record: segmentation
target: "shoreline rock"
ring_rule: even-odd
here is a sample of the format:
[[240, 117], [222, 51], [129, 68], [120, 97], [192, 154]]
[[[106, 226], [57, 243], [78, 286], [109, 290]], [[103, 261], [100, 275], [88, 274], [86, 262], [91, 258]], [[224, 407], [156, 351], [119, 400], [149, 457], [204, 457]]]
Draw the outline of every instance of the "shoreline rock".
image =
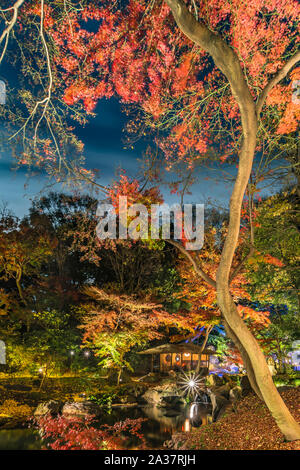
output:
[[62, 402], [61, 402], [54, 400], [49, 400], [51, 401], [39, 403], [37, 407], [34, 412], [34, 416], [37, 417], [44, 416], [48, 414], [55, 415], [57, 415], [61, 410], [63, 405]]
[[101, 415], [101, 409], [98, 405], [91, 401], [83, 401], [81, 402], [68, 402], [64, 404], [61, 411], [63, 416], [68, 417], [77, 416], [75, 417], [97, 416]]

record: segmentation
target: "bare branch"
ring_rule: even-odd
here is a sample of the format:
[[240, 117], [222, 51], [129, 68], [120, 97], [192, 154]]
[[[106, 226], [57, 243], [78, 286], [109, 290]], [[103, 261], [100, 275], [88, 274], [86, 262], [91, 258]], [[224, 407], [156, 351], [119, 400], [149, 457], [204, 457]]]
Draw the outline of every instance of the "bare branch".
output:
[[13, 11], [13, 14], [11, 20], [9, 21], [6, 20], [7, 27], [5, 28], [0, 37], [0, 44], [4, 41], [5, 41], [3, 50], [0, 57], [0, 65], [2, 61], [6, 52], [9, 38], [11, 31], [13, 28], [17, 20], [18, 15], [18, 11], [21, 6], [24, 2], [26, 0], [17, 0], [13, 6], [3, 10], [1, 10], [0, 9], [1, 13], [5, 13], [9, 11]]
[[45, 116], [46, 111], [48, 106], [51, 99], [51, 95], [53, 82], [53, 79], [51, 67], [50, 56], [48, 46], [44, 34], [44, 0], [41, 0], [41, 9], [40, 32], [41, 40], [45, 51], [46, 57], [47, 69], [48, 73], [49, 81], [47, 96], [41, 100], [37, 101], [32, 111], [26, 120], [23, 126], [14, 133], [9, 139], [10, 140], [14, 139], [22, 130], [25, 135], [26, 128], [28, 124], [34, 117], [40, 105], [44, 105], [43, 108], [42, 113], [37, 122], [35, 126], [34, 137], [34, 145], [36, 145], [37, 134], [40, 123]]
[[40, 123], [44, 117], [51, 98], [53, 79], [51, 67], [50, 56], [48, 47], [44, 34], [44, 0], [41, 0], [41, 11], [40, 30], [40, 34], [43, 45], [45, 50], [47, 65], [48, 74], [49, 78], [48, 93], [45, 99], [45, 106], [44, 106], [42, 114], [39, 119], [35, 127], [34, 140], [36, 143], [37, 131]]

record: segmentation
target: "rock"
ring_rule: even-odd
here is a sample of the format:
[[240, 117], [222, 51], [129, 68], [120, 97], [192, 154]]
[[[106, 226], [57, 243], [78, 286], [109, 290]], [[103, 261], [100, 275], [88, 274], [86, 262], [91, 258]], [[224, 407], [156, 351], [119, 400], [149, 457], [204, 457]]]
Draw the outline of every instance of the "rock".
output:
[[185, 403], [183, 399], [181, 397], [177, 396], [172, 396], [168, 395], [170, 396], [162, 396], [161, 399], [159, 406], [162, 407], [176, 409], [178, 409], [185, 405]]
[[94, 403], [90, 401], [83, 401], [81, 402], [71, 402], [65, 403], [62, 409], [62, 415], [65, 416], [75, 416], [79, 417], [92, 416], [99, 416], [100, 414], [100, 410], [99, 406]]
[[62, 403], [58, 401], [52, 400], [51, 400], [47, 402], [43, 402], [39, 404], [34, 412], [34, 416], [44, 416], [48, 414], [55, 415], [56, 415], [60, 412], [62, 407]]
[[170, 449], [179, 450], [187, 450], [186, 446], [187, 444], [187, 440], [183, 439], [183, 438], [181, 433], [176, 433], [172, 435], [172, 439], [164, 442], [163, 445], [163, 447]]
[[212, 410], [212, 418], [213, 422], [217, 421], [224, 413], [227, 410], [230, 405], [231, 408], [231, 403], [224, 397], [220, 395], [216, 395], [215, 393], [211, 393], [210, 396], [211, 401], [213, 409]]
[[173, 395], [177, 395], [178, 391], [178, 386], [172, 377], [169, 378], [164, 380], [156, 387], [154, 387], [155, 389], [167, 394], [170, 395], [173, 393]]
[[129, 394], [127, 395], [132, 395], [136, 398], [142, 396], [148, 388], [148, 386], [146, 384], [138, 382], [134, 382], [136, 383], [131, 384], [128, 386], [126, 386], [126, 392]]
[[223, 385], [224, 383], [224, 381], [222, 377], [220, 377], [216, 374], [209, 374], [206, 380], [207, 385], [213, 387], [218, 387]]
[[159, 406], [166, 407], [179, 406], [183, 401], [180, 391], [179, 385], [175, 382], [173, 377], [170, 377], [163, 380], [160, 384], [153, 387], [149, 389], [142, 395], [142, 399], [148, 403], [153, 404]]
[[177, 375], [175, 371], [173, 370], [169, 370], [168, 373], [173, 379], [176, 378]]
[[229, 402], [222, 406], [218, 413], [216, 417], [216, 421], [220, 420], [225, 414], [226, 412], [230, 412], [235, 411], [233, 406], [231, 402]]
[[229, 393], [229, 399], [233, 402], [235, 402], [241, 398], [242, 394], [242, 390], [240, 386], [236, 386], [232, 388]]
[[161, 393], [154, 389], [148, 389], [142, 396], [142, 397], [147, 403], [156, 405], [160, 403], [161, 399]]
[[123, 397], [120, 400], [121, 403], [128, 404], [136, 403], [136, 397], [131, 395], [127, 395]]
[[222, 396], [227, 399], [229, 399], [230, 390], [230, 386], [227, 382], [227, 384], [223, 385], [220, 387], [214, 387], [212, 390], [214, 394]]
[[205, 403], [208, 404], [210, 400], [210, 395], [208, 390], [206, 389], [204, 390], [199, 390], [199, 391], [195, 398], [195, 402], [201, 403]]
[[243, 375], [240, 380], [240, 385], [242, 392], [242, 396], [244, 397], [248, 395], [252, 390], [252, 388], [251, 386], [248, 378], [247, 375]]

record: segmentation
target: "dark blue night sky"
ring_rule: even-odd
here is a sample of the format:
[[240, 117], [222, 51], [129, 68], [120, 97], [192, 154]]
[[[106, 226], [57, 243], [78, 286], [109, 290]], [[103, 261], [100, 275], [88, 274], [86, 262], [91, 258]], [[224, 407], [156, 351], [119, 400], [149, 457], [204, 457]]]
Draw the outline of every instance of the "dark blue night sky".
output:
[[[120, 166], [130, 175], [135, 175], [139, 167], [138, 159], [142, 158], [142, 153], [147, 144], [142, 142], [138, 143], [133, 150], [124, 149], [124, 135], [123, 130], [125, 122], [119, 103], [115, 100], [102, 100], [96, 108], [97, 118], [91, 118], [90, 122], [86, 127], [77, 130], [77, 134], [83, 141], [85, 145], [86, 164], [87, 168], [99, 168], [100, 184], [106, 184], [111, 181]], [[30, 204], [30, 199], [36, 196], [47, 185], [47, 179], [42, 176], [27, 178], [25, 168], [12, 171], [13, 163], [11, 156], [2, 152], [0, 160], [0, 201], [6, 201], [8, 205], [18, 216], [23, 216]], [[217, 182], [205, 179], [211, 175], [210, 170], [201, 170], [199, 182], [193, 189], [193, 194], [186, 197], [186, 202], [204, 202], [207, 197], [215, 199], [224, 204], [228, 201], [230, 191], [228, 183]], [[170, 196], [167, 188], [163, 191], [168, 202], [175, 202], [177, 196]], [[57, 184], [56, 188], [61, 189]]]
[[[97, 117], [91, 118], [88, 125], [83, 128], [77, 128], [77, 134], [85, 144], [86, 168], [96, 168], [100, 170], [100, 183], [106, 185], [112, 180], [118, 168], [124, 168], [129, 175], [135, 176], [138, 170], [138, 162], [147, 146], [147, 142], [139, 142], [133, 150], [124, 149], [124, 135], [123, 130], [126, 117], [121, 111], [120, 105], [116, 99], [100, 101], [96, 109]], [[14, 162], [9, 154], [1, 152], [0, 157], [0, 204], [3, 200], [18, 216], [22, 217], [30, 205], [30, 199], [38, 196], [40, 191], [46, 191], [47, 179], [43, 176], [27, 178], [26, 169], [22, 168], [16, 172], [12, 170]], [[227, 206], [232, 188], [231, 184], [222, 180], [222, 174], [214, 169], [203, 168], [199, 170], [198, 182], [193, 186], [191, 195], [185, 197], [185, 202], [204, 203], [209, 199], [215, 203]], [[10, 70], [2, 68], [0, 78], [4, 78], [8, 85], [15, 87], [16, 83]], [[178, 201], [178, 197], [170, 195], [169, 191], [166, 187], [163, 191], [166, 201], [170, 203]], [[223, 169], [232, 173], [236, 170], [235, 166], [224, 165]], [[57, 185], [52, 189], [60, 190], [61, 186]]]

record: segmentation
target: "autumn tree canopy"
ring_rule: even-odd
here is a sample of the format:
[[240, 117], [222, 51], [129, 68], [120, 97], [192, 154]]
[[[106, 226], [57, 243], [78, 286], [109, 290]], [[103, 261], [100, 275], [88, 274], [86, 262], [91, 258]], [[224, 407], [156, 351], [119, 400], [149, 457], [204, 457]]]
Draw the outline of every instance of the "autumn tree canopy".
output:
[[[82, 3], [82, 8], [76, 8], [76, 3], [30, 1], [25, 3], [21, 0], [15, 3], [15, 9], [3, 10], [2, 17], [9, 21], [10, 31], [4, 30], [1, 38], [4, 52], [9, 53], [9, 44], [13, 39], [12, 30], [19, 46], [19, 57], [14, 57], [15, 64], [20, 64], [25, 88], [21, 88], [16, 98], [8, 96], [13, 102], [13, 108], [1, 110], [7, 120], [14, 120], [15, 137], [23, 147], [23, 152], [18, 152], [19, 164], [42, 165], [51, 173], [76, 172], [81, 166], [82, 143], [78, 142], [71, 127], [64, 124], [66, 115], [83, 125], [88, 114], [92, 114], [99, 100], [115, 96], [134, 113], [128, 124], [128, 133], [135, 136], [150, 132], [165, 155], [167, 169], [183, 163], [190, 169], [209, 158], [227, 161], [236, 157], [241, 137], [240, 109], [222, 70], [216, 65], [207, 51], [184, 35], [174, 31], [174, 19], [167, 2], [135, 0], [111, 3], [104, 0]], [[294, 56], [298, 46], [298, 25], [299, 6], [297, 1], [258, 0], [247, 4], [237, 1], [191, 2], [189, 9], [202, 24], [228, 44], [237, 55], [251, 94], [262, 112], [257, 137], [256, 151], [267, 160], [285, 146], [295, 148], [299, 114], [293, 82], [299, 78], [299, 67], [294, 68], [291, 73], [266, 88], [270, 78], [287, 63], [297, 61]], [[81, 175], [88, 179], [94, 176], [82, 168]]]

